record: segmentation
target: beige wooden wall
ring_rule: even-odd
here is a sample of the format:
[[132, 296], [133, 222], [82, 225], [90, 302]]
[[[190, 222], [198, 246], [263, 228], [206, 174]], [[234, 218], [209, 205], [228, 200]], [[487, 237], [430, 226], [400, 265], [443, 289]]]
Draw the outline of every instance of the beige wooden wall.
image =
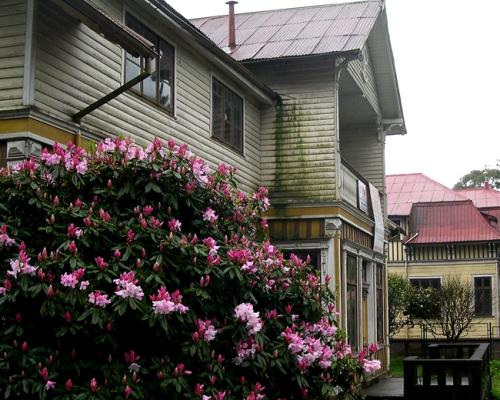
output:
[[26, 22], [26, 6], [27, 0], [2, 0], [0, 3], [0, 110], [22, 107], [23, 99], [24, 54], [25, 50]]
[[334, 87], [334, 57], [316, 57], [285, 61], [277, 61], [246, 64], [259, 78], [282, 96], [283, 101], [282, 110], [269, 110], [262, 115], [262, 184], [270, 188], [272, 197], [275, 202], [302, 201], [323, 201], [334, 200], [336, 196], [336, 171], [335, 160], [337, 147], [336, 138], [336, 124], [337, 118], [336, 95]]
[[[94, 0], [95, 5], [104, 8], [114, 19], [124, 21], [124, 7], [141, 20], [160, 36], [176, 47], [175, 115], [171, 116], [165, 111], [140, 97], [128, 92], [119, 96], [84, 118], [82, 128], [96, 134], [133, 136], [138, 142], [145, 143], [156, 136], [164, 138], [172, 137], [178, 141], [188, 144], [193, 151], [201, 156], [214, 166], [221, 161], [239, 167], [238, 176], [245, 190], [254, 190], [260, 184], [260, 106], [251, 95], [205, 59], [198, 55], [185, 40], [172, 32], [167, 24], [142, 2], [110, 0]], [[105, 39], [84, 25], [67, 18], [55, 7], [46, 2], [39, 2], [38, 17], [35, 105], [43, 112], [65, 121], [70, 121], [70, 116], [123, 84], [123, 50]], [[211, 119], [211, 81], [212, 73], [243, 97], [245, 101], [245, 148], [243, 156], [210, 138]]]

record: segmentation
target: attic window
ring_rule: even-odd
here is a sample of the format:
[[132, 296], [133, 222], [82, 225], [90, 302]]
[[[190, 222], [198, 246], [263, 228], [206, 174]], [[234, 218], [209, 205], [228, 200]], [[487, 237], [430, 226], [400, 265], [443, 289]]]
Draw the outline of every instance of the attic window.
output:
[[213, 78], [212, 83], [212, 137], [222, 142], [237, 151], [243, 154], [243, 99], [217, 79]]
[[4, 141], [0, 142], [0, 167], [10, 166], [12, 167], [18, 164], [24, 160], [32, 157], [36, 160], [39, 159], [42, 149], [45, 145], [39, 142], [30, 139], [26, 139], [16, 139], [8, 141]]
[[[143, 24], [128, 13], [126, 16], [126, 25], [149, 41], [154, 44], [156, 51], [159, 55], [152, 60], [151, 67], [152, 73], [149, 77], [132, 87], [132, 91], [162, 107], [172, 114], [174, 109], [174, 62], [175, 54], [174, 47], [162, 39], [150, 30]], [[129, 81], [145, 71], [145, 57], [141, 56], [136, 57], [127, 51], [125, 63], [125, 83]]]

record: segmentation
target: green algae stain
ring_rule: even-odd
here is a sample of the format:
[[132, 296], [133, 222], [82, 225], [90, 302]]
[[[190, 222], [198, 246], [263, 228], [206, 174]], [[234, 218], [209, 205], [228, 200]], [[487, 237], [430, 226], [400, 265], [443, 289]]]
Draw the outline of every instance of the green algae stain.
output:
[[280, 101], [276, 106], [275, 130], [276, 150], [275, 156], [276, 166], [272, 194], [276, 198], [297, 198], [312, 197], [313, 194], [308, 192], [311, 180], [311, 174], [304, 168], [307, 166], [306, 145], [303, 140], [304, 130], [301, 126], [301, 121], [296, 109], [300, 108], [300, 103], [297, 99], [287, 98], [284, 103]]

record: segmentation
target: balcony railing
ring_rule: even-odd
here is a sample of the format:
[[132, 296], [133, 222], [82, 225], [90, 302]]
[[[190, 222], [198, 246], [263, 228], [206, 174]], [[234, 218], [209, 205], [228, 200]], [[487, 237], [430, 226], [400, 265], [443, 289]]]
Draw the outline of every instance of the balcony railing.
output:
[[370, 215], [368, 203], [368, 182], [348, 164], [344, 161], [342, 161], [341, 170], [341, 199], [359, 210], [365, 214]]

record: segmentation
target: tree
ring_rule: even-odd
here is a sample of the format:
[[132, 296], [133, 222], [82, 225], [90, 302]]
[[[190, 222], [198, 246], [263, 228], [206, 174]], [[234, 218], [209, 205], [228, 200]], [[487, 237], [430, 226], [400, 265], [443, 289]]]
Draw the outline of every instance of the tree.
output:
[[500, 168], [486, 168], [482, 170], [473, 170], [459, 179], [459, 181], [454, 185], [454, 189], [471, 188], [480, 188], [484, 186], [486, 180], [492, 188], [500, 189]]
[[353, 354], [335, 320], [334, 295], [322, 282], [312, 266], [293, 255], [287, 260], [266, 238], [261, 214], [270, 206], [264, 187], [250, 196], [237, 189], [232, 168], [222, 165], [214, 172], [183, 145], [156, 140], [145, 149], [124, 138], [101, 142], [93, 155], [73, 145], [43, 151], [38, 162], [27, 160], [15, 169], [0, 169], [0, 396], [5, 398], [50, 399], [213, 399], [305, 398], [342, 399], [356, 395], [357, 376], [380, 368], [379, 361], [369, 359], [369, 350]]
[[405, 326], [411, 324], [411, 320], [409, 319], [408, 308], [413, 291], [413, 287], [408, 281], [408, 280], [399, 274], [391, 273], [388, 276], [388, 294], [389, 316], [389, 336], [392, 337], [400, 331]]
[[465, 333], [471, 329], [471, 324], [475, 313], [474, 302], [474, 289], [471, 283], [462, 279], [458, 276], [451, 276], [444, 279], [442, 286], [438, 289], [420, 289], [416, 291], [413, 300], [413, 304], [408, 310], [412, 318], [434, 336], [444, 336], [449, 341], [456, 341]]

